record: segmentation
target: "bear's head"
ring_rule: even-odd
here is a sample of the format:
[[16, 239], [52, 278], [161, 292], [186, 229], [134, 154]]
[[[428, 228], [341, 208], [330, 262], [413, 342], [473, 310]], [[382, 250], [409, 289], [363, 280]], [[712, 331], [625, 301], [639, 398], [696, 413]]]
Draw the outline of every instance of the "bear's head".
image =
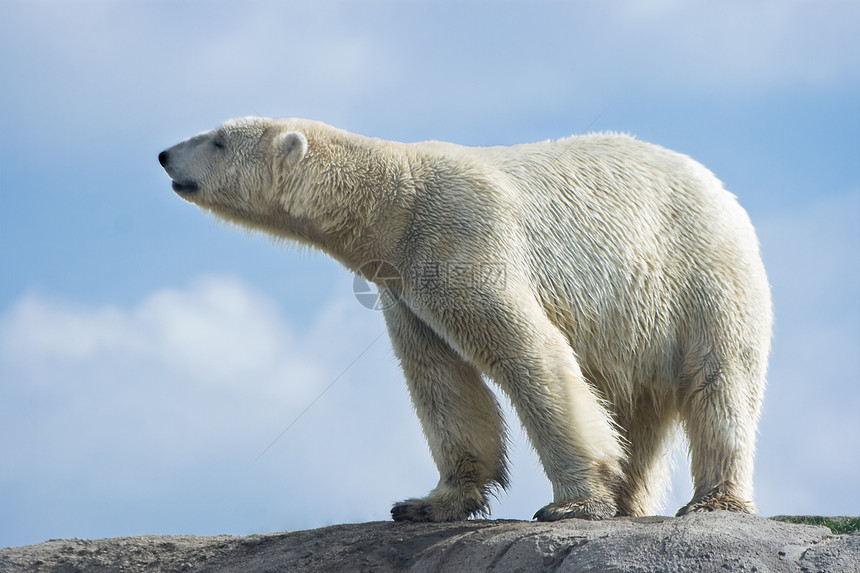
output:
[[[226, 122], [216, 129], [192, 137], [160, 153], [159, 161], [172, 180], [173, 189], [180, 197], [223, 219], [250, 228], [319, 248], [350, 266], [359, 264], [369, 256], [366, 251], [381, 244], [395, 244], [394, 233], [389, 231], [396, 221], [403, 227], [410, 219], [406, 189], [408, 161], [398, 144], [352, 134], [316, 121], [301, 119], [244, 118]], [[378, 236], [384, 227], [385, 238]]]
[[262, 118], [245, 118], [228, 121], [215, 129], [192, 137], [160, 153], [158, 157], [160, 163], [172, 180], [172, 188], [180, 197], [205, 209], [220, 217], [243, 225], [281, 234], [293, 235], [290, 225], [284, 220], [293, 206], [293, 216], [300, 218], [309, 216], [301, 206], [304, 180], [301, 163], [308, 151], [308, 142], [304, 133], [286, 120], [274, 120]]

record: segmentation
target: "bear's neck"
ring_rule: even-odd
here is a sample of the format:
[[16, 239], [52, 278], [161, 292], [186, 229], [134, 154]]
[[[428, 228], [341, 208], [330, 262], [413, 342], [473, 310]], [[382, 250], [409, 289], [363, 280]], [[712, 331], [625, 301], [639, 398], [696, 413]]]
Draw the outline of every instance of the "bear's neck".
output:
[[312, 240], [317, 246], [355, 272], [369, 261], [390, 261], [395, 255], [404, 233], [410, 223], [415, 187], [411, 176], [413, 160], [406, 145], [364, 137], [346, 132], [339, 132], [333, 137], [328, 133], [322, 148], [309, 144], [309, 155], [320, 169], [319, 184], [314, 187], [321, 206], [328, 210], [320, 225], [320, 233]]

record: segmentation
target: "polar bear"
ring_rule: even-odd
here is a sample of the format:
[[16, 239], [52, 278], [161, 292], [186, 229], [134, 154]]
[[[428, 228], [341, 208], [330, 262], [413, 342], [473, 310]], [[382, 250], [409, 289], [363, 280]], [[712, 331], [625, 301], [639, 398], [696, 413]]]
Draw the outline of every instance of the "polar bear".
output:
[[553, 500], [534, 515], [537, 520], [653, 515], [666, 482], [666, 439], [680, 423], [688, 438], [695, 495], [677, 514], [721, 509], [751, 513], [755, 430], [764, 387], [772, 320], [769, 288], [751, 221], [735, 199], [708, 170], [690, 158], [624, 135], [596, 134], [508, 147], [471, 148], [442, 142], [400, 143], [364, 137], [309, 120], [248, 118], [231, 121], [164, 150], [158, 157], [180, 197], [228, 221], [317, 247], [353, 271], [377, 282], [391, 297], [383, 316], [440, 478], [437, 486], [424, 497], [397, 502], [390, 512], [397, 521], [452, 521], [489, 513], [488, 497], [508, 486], [505, 422], [486, 380], [494, 381], [509, 397], [551, 483]]

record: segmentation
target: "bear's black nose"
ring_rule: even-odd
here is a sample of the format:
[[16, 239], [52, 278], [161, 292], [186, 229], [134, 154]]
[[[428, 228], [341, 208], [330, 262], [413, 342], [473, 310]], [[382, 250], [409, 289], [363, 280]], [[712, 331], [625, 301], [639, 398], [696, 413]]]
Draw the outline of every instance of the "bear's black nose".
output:
[[159, 163], [163, 166], [161, 167], [165, 167], [167, 166], [168, 158], [168, 152], [166, 151], [162, 151], [158, 156]]

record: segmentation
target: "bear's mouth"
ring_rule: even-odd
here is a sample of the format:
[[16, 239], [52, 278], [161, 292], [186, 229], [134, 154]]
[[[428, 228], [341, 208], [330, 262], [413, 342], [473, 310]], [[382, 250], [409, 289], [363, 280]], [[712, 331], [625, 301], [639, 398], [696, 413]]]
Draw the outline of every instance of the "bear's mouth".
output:
[[196, 182], [192, 181], [172, 181], [172, 187], [174, 191], [180, 194], [185, 194], [195, 192], [199, 190], [199, 186]]

